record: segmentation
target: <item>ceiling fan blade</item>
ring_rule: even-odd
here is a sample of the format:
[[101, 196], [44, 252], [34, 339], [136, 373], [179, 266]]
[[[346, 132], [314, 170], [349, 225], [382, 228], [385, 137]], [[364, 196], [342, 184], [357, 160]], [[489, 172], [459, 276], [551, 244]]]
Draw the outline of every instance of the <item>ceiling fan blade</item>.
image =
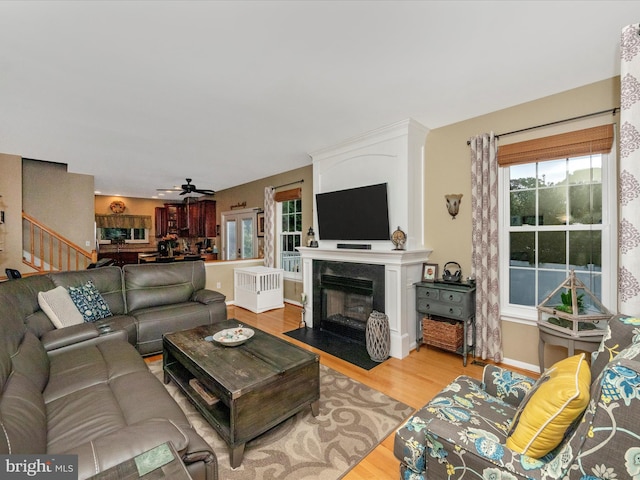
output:
[[204, 195], [214, 195], [215, 191], [211, 189], [197, 189], [195, 185], [191, 183], [192, 179], [186, 178], [186, 184], [182, 184], [180, 188], [176, 187], [163, 189], [156, 189], [157, 191], [162, 192], [179, 192], [179, 195], [185, 195], [193, 193], [196, 193]]
[[210, 189], [194, 189], [193, 191], [200, 194], [207, 195], [214, 195], [215, 193], [215, 191]]

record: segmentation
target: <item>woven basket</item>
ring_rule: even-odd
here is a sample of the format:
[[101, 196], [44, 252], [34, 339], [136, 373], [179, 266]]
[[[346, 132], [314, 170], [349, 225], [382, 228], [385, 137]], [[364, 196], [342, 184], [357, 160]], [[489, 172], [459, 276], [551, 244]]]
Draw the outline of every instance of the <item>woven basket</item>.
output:
[[444, 320], [437, 320], [429, 319], [425, 317], [422, 322], [423, 326], [423, 340], [425, 344], [451, 351], [455, 351], [463, 345], [463, 337], [464, 329], [461, 322], [451, 322]]

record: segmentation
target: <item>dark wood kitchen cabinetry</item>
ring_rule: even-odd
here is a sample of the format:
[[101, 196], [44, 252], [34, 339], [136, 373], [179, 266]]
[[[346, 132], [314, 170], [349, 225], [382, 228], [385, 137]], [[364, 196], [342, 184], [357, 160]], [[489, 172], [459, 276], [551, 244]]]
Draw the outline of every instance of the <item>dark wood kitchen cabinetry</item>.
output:
[[138, 257], [139, 253], [136, 251], [108, 251], [106, 252], [100, 252], [98, 255], [98, 259], [108, 258], [114, 260], [114, 265], [121, 267], [128, 264], [138, 264]]
[[156, 238], [160, 238], [164, 237], [168, 234], [167, 225], [167, 212], [166, 208], [162, 207], [155, 207], [155, 234]]
[[216, 202], [211, 200], [199, 201], [201, 225], [199, 226], [201, 234], [196, 236], [205, 237], [216, 237], [216, 226], [217, 222], [216, 215]]
[[180, 204], [165, 204], [164, 207], [156, 207], [155, 211], [156, 233], [156, 237], [159, 238], [164, 237], [170, 234], [175, 235], [179, 235], [182, 225], [186, 226], [187, 222], [185, 216], [184, 205]]
[[181, 237], [214, 237], [216, 234], [216, 202], [212, 200], [201, 200], [186, 204], [167, 204], [163, 207], [157, 207], [155, 212], [156, 226], [156, 237], [160, 238], [170, 234], [174, 234]]

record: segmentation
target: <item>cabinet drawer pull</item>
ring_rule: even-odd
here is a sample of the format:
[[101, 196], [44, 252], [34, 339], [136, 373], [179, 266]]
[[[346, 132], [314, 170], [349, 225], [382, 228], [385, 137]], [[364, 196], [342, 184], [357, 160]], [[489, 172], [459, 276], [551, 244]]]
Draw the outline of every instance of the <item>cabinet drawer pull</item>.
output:
[[450, 308], [449, 311], [450, 314], [453, 314], [454, 312], [453, 308]]
[[454, 300], [454, 297], [451, 293], [449, 296], [449, 300], [452, 301]]

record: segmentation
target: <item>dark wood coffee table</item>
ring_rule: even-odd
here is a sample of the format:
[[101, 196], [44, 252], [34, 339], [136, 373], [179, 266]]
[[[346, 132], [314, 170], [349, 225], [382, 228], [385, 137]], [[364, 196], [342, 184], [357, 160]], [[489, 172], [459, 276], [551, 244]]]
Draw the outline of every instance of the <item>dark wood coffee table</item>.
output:
[[[253, 327], [255, 335], [244, 344], [233, 347], [226, 347], [203, 339], [221, 330], [239, 326], [237, 319], [163, 335], [163, 366], [165, 383], [173, 380], [203, 416], [219, 433], [230, 447], [230, 462], [233, 469], [242, 463], [245, 443], [270, 429], [309, 405], [315, 417], [319, 413], [319, 356], [281, 339]], [[204, 394], [198, 392], [202, 386], [205, 390]], [[194, 378], [199, 384], [194, 386]]]

